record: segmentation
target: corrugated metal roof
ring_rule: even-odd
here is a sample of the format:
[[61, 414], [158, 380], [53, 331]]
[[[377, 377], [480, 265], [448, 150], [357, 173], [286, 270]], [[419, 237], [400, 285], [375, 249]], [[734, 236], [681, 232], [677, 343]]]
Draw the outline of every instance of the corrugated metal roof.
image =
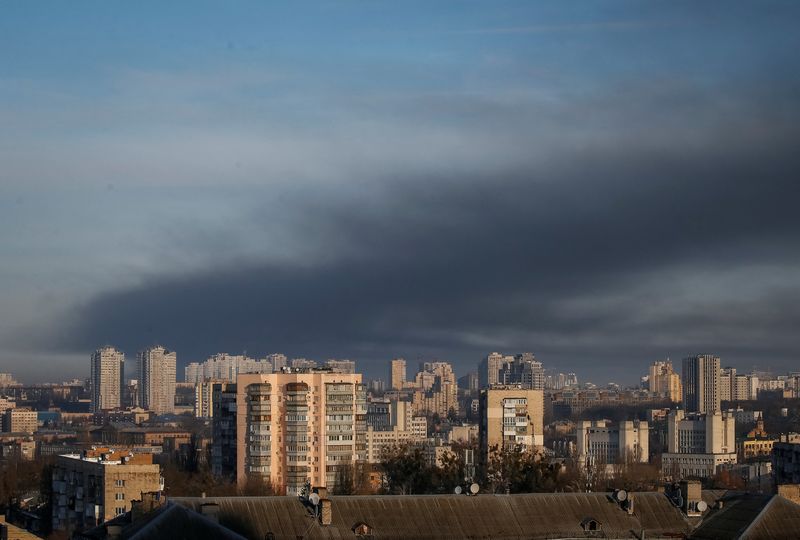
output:
[[473, 539], [520, 539], [585, 537], [586, 533], [581, 524], [588, 517], [600, 523], [600, 537], [615, 538], [637, 538], [644, 529], [646, 537], [652, 538], [667, 535], [687, 535], [691, 529], [690, 521], [661, 493], [633, 493], [634, 513], [628, 514], [606, 493], [550, 493], [540, 494], [457, 496], [353, 496], [332, 498], [332, 526], [321, 526], [309, 510], [295, 497], [172, 498], [171, 502], [199, 511], [200, 505], [211, 503], [219, 504], [219, 523], [249, 538], [262, 540], [270, 531], [277, 538], [337, 539], [342, 538], [355, 538], [352, 528], [359, 523], [365, 523], [372, 528], [372, 537], [376, 539], [410, 538]]
[[722, 498], [723, 507], [710, 513], [699, 527], [692, 533], [691, 538], [699, 540], [738, 539], [758, 540], [765, 539], [793, 539], [800, 538], [800, 506], [780, 496], [774, 495], [732, 494]]

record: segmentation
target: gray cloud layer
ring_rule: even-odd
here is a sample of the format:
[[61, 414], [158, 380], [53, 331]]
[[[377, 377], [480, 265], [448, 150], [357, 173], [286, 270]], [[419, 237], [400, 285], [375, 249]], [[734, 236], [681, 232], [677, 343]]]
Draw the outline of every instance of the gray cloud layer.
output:
[[[368, 373], [379, 376], [390, 356], [437, 356], [454, 361], [463, 372], [490, 350], [533, 350], [549, 367], [578, 371], [594, 379], [631, 381], [655, 358], [704, 351], [717, 352], [734, 364], [791, 369], [800, 351], [794, 332], [800, 322], [800, 216], [798, 212], [797, 95], [790, 84], [747, 88], [636, 88], [609, 95], [585, 97], [549, 107], [433, 99], [391, 107], [408, 122], [425, 122], [428, 114], [459, 122], [460, 130], [489, 129], [483, 136], [465, 135], [463, 152], [483, 167], [439, 163], [428, 153], [420, 166], [413, 151], [406, 155], [408, 166], [389, 171], [373, 166], [350, 170], [351, 179], [329, 185], [250, 188], [245, 217], [214, 237], [184, 232], [178, 252], [203, 251], [212, 263], [190, 272], [153, 274], [139, 285], [103, 292], [75, 308], [68, 324], [53, 326], [52, 346], [85, 351], [109, 341], [131, 352], [155, 340], [177, 349], [185, 362], [219, 350], [278, 351], [314, 357], [348, 356], [360, 361]], [[223, 242], [247, 230], [241, 255], [213, 260]], [[269, 256], [276, 234], [302, 255], [291, 259]], [[508, 141], [508, 149], [488, 148], [481, 160], [481, 140]]]

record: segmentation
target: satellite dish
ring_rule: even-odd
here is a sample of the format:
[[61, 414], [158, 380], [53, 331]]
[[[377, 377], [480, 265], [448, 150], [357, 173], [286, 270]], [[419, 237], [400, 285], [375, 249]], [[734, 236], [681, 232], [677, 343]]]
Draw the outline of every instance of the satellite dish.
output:
[[469, 490], [472, 495], [476, 495], [479, 491], [479, 486], [477, 483], [473, 483], [469, 486]]
[[701, 512], [701, 513], [705, 511], [708, 507], [707, 503], [706, 502], [701, 500], [697, 504], [697, 511]]
[[318, 505], [320, 501], [320, 497], [318, 493], [312, 493], [309, 497], [309, 501], [310, 501], [312, 505], [316, 506]]
[[454, 492], [457, 496], [458, 495], [462, 494], [462, 487], [460, 486], [456, 486], [454, 490]]
[[621, 489], [616, 492], [616, 499], [620, 502], [624, 502], [628, 497], [626, 490], [622, 489]]

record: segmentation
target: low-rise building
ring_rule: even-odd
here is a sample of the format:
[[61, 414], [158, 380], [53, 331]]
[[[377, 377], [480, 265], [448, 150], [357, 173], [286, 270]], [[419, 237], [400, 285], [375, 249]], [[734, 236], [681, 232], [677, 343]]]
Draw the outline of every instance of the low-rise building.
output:
[[649, 430], [648, 423], [644, 421], [622, 421], [617, 426], [606, 420], [597, 421], [581, 421], [576, 423], [576, 449], [579, 463], [584, 464], [590, 461], [612, 467], [616, 464], [627, 463], [647, 463], [649, 459]]
[[54, 530], [65, 531], [70, 535], [75, 531], [96, 526], [130, 510], [132, 500], [142, 498], [142, 493], [163, 491], [163, 482], [158, 465], [152, 463], [152, 455], [115, 452], [105, 448], [85, 451], [80, 454], [70, 454], [58, 456], [53, 470], [52, 483], [52, 522]]
[[674, 480], [688, 477], [705, 478], [713, 476], [720, 465], [727, 463], [737, 463], [735, 440], [735, 418], [731, 413], [695, 414], [685, 415], [683, 410], [676, 410], [671, 412], [668, 418], [667, 432], [668, 452], [662, 455], [662, 471], [664, 475]]
[[772, 457], [772, 465], [775, 485], [788, 484], [800, 484], [800, 440], [786, 436], [782, 436], [779, 441], [774, 443]]
[[38, 417], [37, 412], [28, 408], [8, 408], [3, 415], [3, 431], [11, 433], [35, 433], [38, 428]]

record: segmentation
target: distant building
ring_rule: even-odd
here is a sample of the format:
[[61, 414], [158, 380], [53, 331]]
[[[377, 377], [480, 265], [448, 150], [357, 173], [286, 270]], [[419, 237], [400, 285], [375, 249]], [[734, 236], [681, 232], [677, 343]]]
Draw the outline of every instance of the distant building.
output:
[[323, 367], [327, 368], [340, 373], [353, 374], [356, 370], [356, 366], [355, 361], [344, 359], [327, 359], [324, 364]]
[[142, 493], [163, 491], [163, 482], [158, 464], [152, 464], [152, 455], [117, 452], [106, 449], [85, 451], [81, 454], [58, 455], [52, 474], [52, 522], [54, 530], [65, 531], [70, 534], [77, 530], [88, 529], [131, 510], [131, 500], [142, 498]]
[[513, 357], [509, 356], [505, 356], [497, 352], [493, 352], [484, 357], [480, 364], [479, 375], [481, 388], [485, 388], [500, 383], [500, 371], [504, 362], [508, 362], [513, 361]]
[[237, 445], [237, 435], [236, 431], [237, 419], [236, 396], [237, 388], [235, 383], [223, 382], [212, 383], [212, 432], [211, 463], [212, 475], [235, 479], [236, 473]]
[[648, 379], [648, 390], [653, 393], [663, 396], [676, 403], [682, 401], [682, 386], [680, 376], [673, 368], [672, 362], [668, 360], [654, 362], [650, 367]]
[[34, 434], [38, 429], [38, 417], [37, 412], [28, 408], [9, 408], [3, 414], [3, 431], [10, 433], [23, 433]]
[[366, 436], [367, 462], [372, 463], [379, 463], [386, 450], [396, 445], [413, 444], [419, 444], [425, 442], [427, 438], [427, 420], [424, 416], [420, 417], [414, 416], [413, 409], [410, 402], [393, 400], [378, 402], [385, 407], [389, 425], [382, 430], [368, 424]]
[[697, 413], [686, 416], [681, 409], [670, 412], [667, 422], [667, 434], [668, 452], [662, 455], [662, 471], [666, 476], [676, 479], [691, 477], [700, 478], [712, 477], [716, 473], [719, 466], [724, 463], [737, 463], [735, 435], [735, 417], [731, 414], [725, 413], [701, 414]]
[[224, 383], [228, 381], [208, 379], [195, 385], [194, 416], [200, 418], [212, 418], [214, 413], [214, 386], [220, 383]]
[[523, 388], [528, 389], [544, 389], [545, 385], [545, 373], [541, 362], [535, 360], [533, 353], [528, 352], [516, 355], [509, 360], [504, 359], [498, 375], [498, 384], [507, 385], [519, 385]]
[[480, 388], [479, 375], [477, 371], [473, 371], [466, 374], [458, 379], [458, 387], [466, 392], [472, 394], [473, 392], [476, 396]]
[[688, 357], [683, 360], [682, 382], [684, 397], [683, 401], [684, 409], [687, 413], [706, 413], [713, 414], [721, 411], [721, 403], [719, 391], [720, 371], [720, 358], [712, 355], [697, 355], [699, 356]]
[[437, 361], [423, 363], [420, 371], [416, 377], [412, 401], [413, 407], [416, 414], [437, 414], [443, 417], [453, 414], [457, 414], [459, 410], [457, 381], [451, 363]]
[[92, 411], [98, 411], [106, 409], [116, 409], [122, 406], [124, 379], [124, 353], [110, 346], [106, 346], [95, 351], [91, 357], [91, 366], [90, 381], [92, 405]]
[[139, 370], [140, 406], [157, 414], [175, 413], [176, 376], [176, 353], [159, 346], [146, 349], [139, 354]]
[[779, 441], [774, 443], [772, 455], [772, 466], [774, 477], [774, 481], [776, 485], [787, 484], [800, 484], [800, 434], [791, 434], [782, 436]]
[[289, 495], [297, 495], [307, 482], [317, 486], [334, 487], [340, 470], [366, 458], [366, 389], [361, 383], [361, 375], [334, 373], [328, 371], [306, 370], [301, 372], [262, 374], [240, 374], [237, 380], [237, 445], [237, 481], [241, 486], [249, 479], [269, 480], [275, 488]]
[[534, 449], [544, 445], [543, 405], [543, 391], [510, 387], [496, 387], [482, 390], [480, 406], [481, 413], [480, 436], [481, 453], [485, 461], [494, 447], [500, 450], [520, 445], [528, 449]]
[[392, 359], [390, 363], [391, 373], [391, 388], [397, 390], [402, 390], [405, 385], [407, 375], [406, 368], [406, 361], [402, 358]]
[[0, 388], [5, 388], [9, 387], [18, 386], [19, 384], [14, 378], [11, 373], [0, 373]]
[[576, 448], [578, 461], [582, 466], [590, 462], [604, 464], [611, 469], [615, 464], [634, 463], [649, 463], [649, 432], [648, 423], [644, 421], [623, 421], [616, 425], [600, 419], [600, 421], [581, 421], [576, 423]]
[[4, 413], [8, 409], [15, 408], [16, 404], [15, 400], [4, 396], [0, 396], [0, 414]]
[[278, 370], [286, 365], [286, 359], [284, 355], [273, 355], [261, 360], [250, 358], [245, 355], [233, 355], [226, 353], [218, 353], [208, 357], [203, 363], [192, 362], [185, 367], [185, 382], [196, 384], [209, 380], [235, 382], [239, 373], [272, 373], [275, 369], [275, 363], [281, 364]]

